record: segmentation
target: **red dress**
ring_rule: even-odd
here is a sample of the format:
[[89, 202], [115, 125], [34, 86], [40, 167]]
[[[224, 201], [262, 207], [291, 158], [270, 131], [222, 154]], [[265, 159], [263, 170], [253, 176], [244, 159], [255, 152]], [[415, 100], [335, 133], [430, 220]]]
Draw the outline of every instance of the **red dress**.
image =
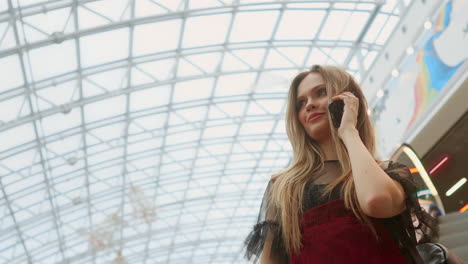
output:
[[399, 248], [393, 240], [389, 232], [382, 223], [376, 219], [371, 218], [380, 237], [381, 241], [377, 242], [371, 231], [367, 225], [361, 224], [351, 211], [345, 208], [343, 199], [337, 199], [310, 209], [303, 213], [301, 222], [302, 236], [302, 247], [299, 255], [291, 254], [290, 259], [290, 263], [340, 263], [395, 264], [408, 264], [408, 262], [400, 252]]
[[[377, 241], [367, 224], [359, 222], [351, 210], [345, 208], [343, 197], [339, 191], [339, 185], [335, 187], [329, 198], [323, 198], [319, 195], [324, 187], [324, 184], [307, 183], [305, 187], [303, 204], [304, 208], [300, 223], [302, 239], [302, 247], [298, 254], [288, 254], [282, 238], [282, 232], [278, 220], [267, 217], [270, 190], [275, 179], [269, 181], [265, 192], [256, 224], [245, 240], [246, 250], [246, 258], [256, 263], [262, 254], [263, 248], [267, 240], [271, 241], [270, 258], [277, 263], [304, 263], [331, 264], [335, 263], [356, 264], [401, 264], [416, 263], [410, 252], [412, 245], [416, 243], [407, 235], [414, 232], [409, 211], [397, 216], [389, 218], [370, 218], [381, 240]], [[409, 169], [405, 166], [396, 162], [390, 162], [385, 171], [391, 178], [401, 183], [408, 198], [415, 192], [414, 184]], [[331, 161], [325, 163], [324, 176], [332, 176], [340, 173], [338, 163]], [[407, 198], [407, 208], [415, 208], [420, 206], [412, 200]]]

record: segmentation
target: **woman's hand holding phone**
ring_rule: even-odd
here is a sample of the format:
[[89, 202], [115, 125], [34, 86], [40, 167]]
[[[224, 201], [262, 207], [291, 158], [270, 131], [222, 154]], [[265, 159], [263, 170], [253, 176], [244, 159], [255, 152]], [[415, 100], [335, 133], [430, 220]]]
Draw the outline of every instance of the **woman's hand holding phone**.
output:
[[359, 107], [359, 100], [353, 93], [349, 92], [344, 92], [330, 98], [333, 100], [328, 105], [330, 113], [332, 117], [332, 121], [335, 127], [338, 128], [338, 133], [340, 137], [348, 131], [356, 130], [357, 119]]

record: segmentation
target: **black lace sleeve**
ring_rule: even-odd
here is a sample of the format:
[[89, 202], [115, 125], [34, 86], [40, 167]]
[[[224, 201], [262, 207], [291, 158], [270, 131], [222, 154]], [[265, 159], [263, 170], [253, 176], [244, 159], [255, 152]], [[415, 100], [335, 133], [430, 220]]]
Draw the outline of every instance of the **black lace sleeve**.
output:
[[[389, 218], [381, 219], [389, 230], [393, 238], [407, 259], [411, 259], [410, 263], [416, 263], [413, 256], [414, 252], [410, 252], [411, 249], [415, 249], [416, 244], [431, 242], [435, 242], [437, 240], [439, 233], [439, 229], [437, 220], [424, 210], [420, 205], [417, 196], [417, 186], [408, 167], [400, 162], [390, 161], [384, 170], [390, 177], [400, 183], [402, 186], [406, 195], [405, 203], [406, 209], [402, 214]], [[416, 236], [416, 232], [422, 234], [422, 238], [418, 242]], [[417, 222], [416, 226], [413, 221]]]
[[284, 247], [281, 230], [279, 223], [275, 218], [276, 212], [272, 209], [268, 207], [270, 194], [273, 182], [271, 179], [266, 188], [261, 205], [257, 222], [250, 233], [249, 233], [244, 242], [246, 250], [245, 257], [249, 260], [253, 259], [253, 263], [257, 263], [257, 262], [261, 255], [265, 245], [271, 246], [269, 258], [277, 263], [288, 263], [289, 260]]

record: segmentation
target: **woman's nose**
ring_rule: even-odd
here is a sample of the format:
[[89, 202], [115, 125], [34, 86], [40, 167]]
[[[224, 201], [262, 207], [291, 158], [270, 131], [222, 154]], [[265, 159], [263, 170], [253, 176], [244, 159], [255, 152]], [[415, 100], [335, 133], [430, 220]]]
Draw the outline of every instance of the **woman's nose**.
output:
[[317, 106], [316, 107], [316, 102], [312, 101], [308, 101], [306, 105], [306, 110], [309, 111], [316, 108]]

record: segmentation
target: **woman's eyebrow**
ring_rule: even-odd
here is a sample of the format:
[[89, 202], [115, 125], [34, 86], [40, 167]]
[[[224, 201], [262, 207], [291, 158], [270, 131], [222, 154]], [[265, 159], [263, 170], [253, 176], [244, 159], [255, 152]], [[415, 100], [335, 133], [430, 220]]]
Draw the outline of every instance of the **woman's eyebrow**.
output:
[[[323, 82], [322, 84], [319, 84], [312, 88], [310, 91], [313, 92], [317, 89], [320, 88], [324, 86]], [[304, 96], [302, 95], [298, 95], [297, 99], [299, 99]]]

